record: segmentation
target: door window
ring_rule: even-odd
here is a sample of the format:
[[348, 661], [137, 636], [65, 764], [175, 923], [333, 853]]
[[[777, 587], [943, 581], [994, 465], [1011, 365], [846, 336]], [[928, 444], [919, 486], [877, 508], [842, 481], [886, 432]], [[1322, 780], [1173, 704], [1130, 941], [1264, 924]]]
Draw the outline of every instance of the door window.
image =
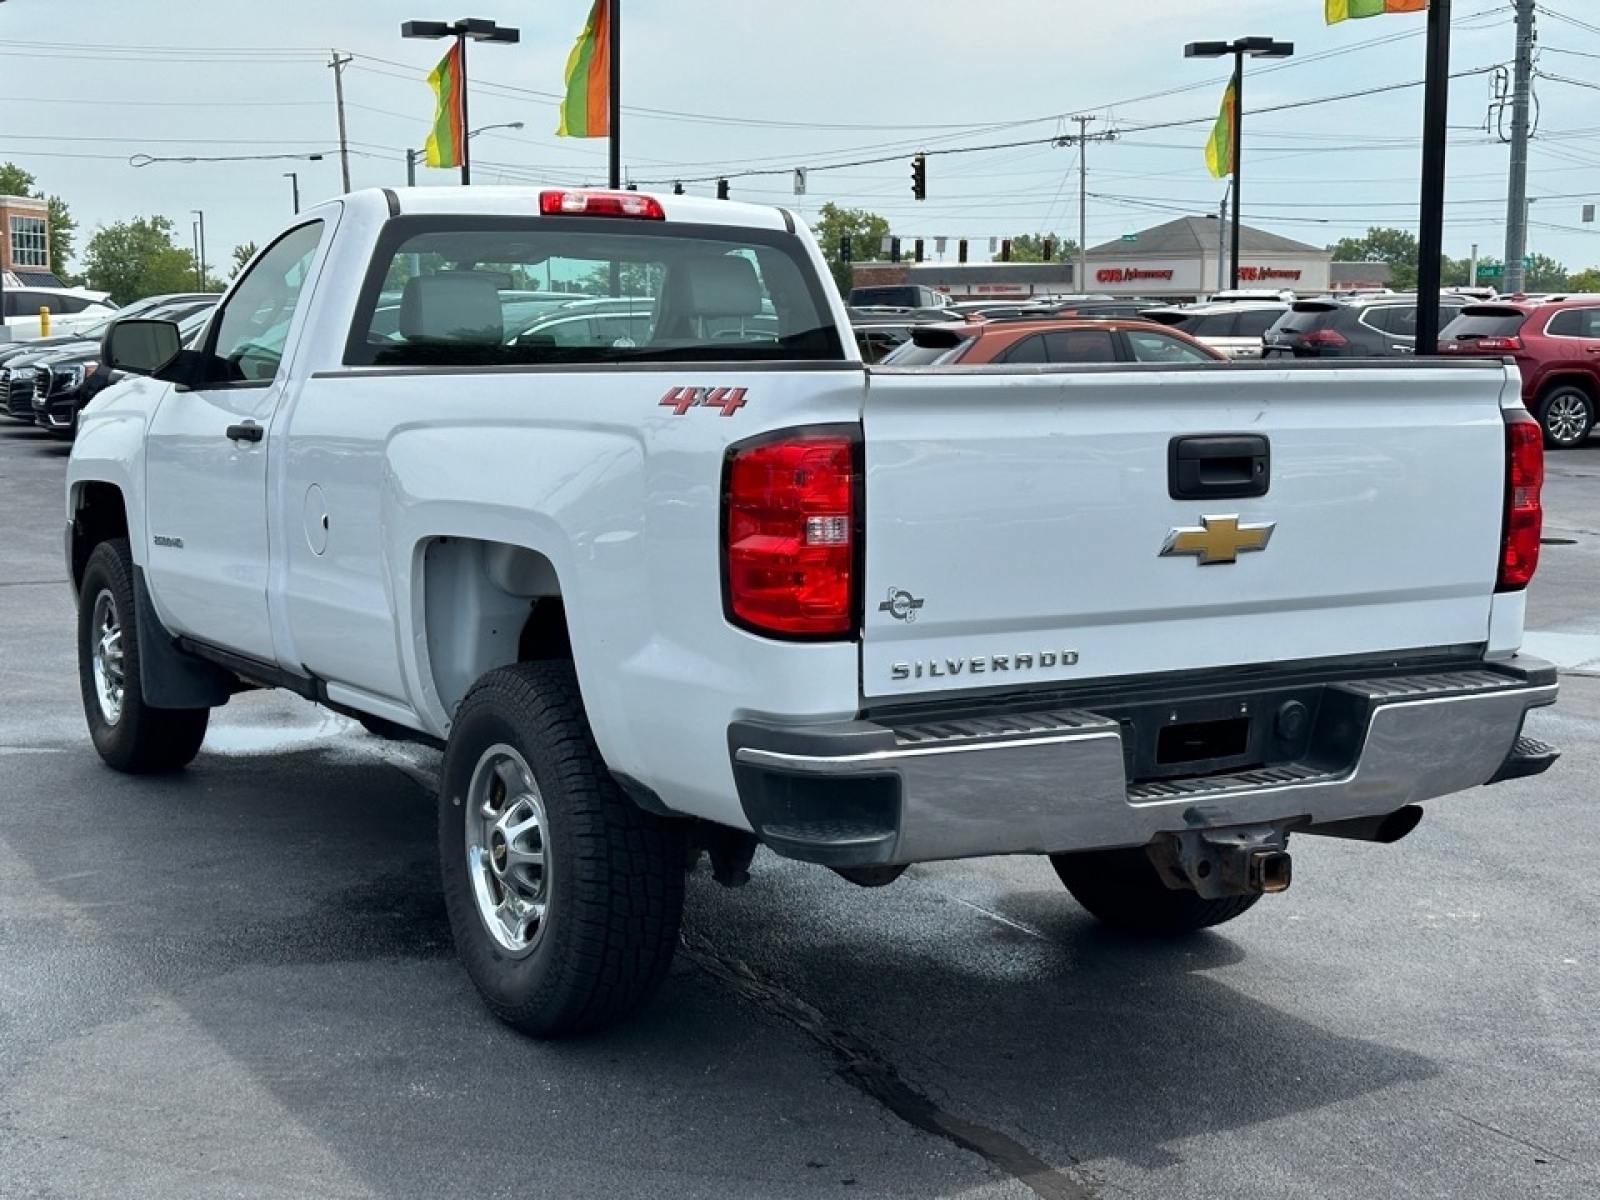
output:
[[1015, 364], [1030, 363], [1044, 363], [1051, 360], [1047, 357], [1044, 335], [1036, 334], [1022, 339], [997, 357], [996, 361]]
[[323, 222], [315, 221], [289, 231], [255, 261], [244, 278], [238, 283], [215, 319], [212, 351], [225, 370], [224, 378], [231, 382], [266, 382], [274, 378], [281, 364], [289, 327], [323, 231]]
[[1235, 336], [1246, 337], [1259, 337], [1265, 334], [1279, 318], [1281, 314], [1278, 310], [1250, 310], [1240, 312], [1237, 316]]
[[1215, 361], [1211, 356], [1191, 345], [1167, 334], [1149, 330], [1130, 330], [1124, 330], [1135, 361], [1172, 364], [1179, 363]]
[[1555, 314], [1548, 322], [1545, 332], [1550, 336], [1558, 336], [1584, 338], [1600, 338], [1600, 308], [1565, 309]]

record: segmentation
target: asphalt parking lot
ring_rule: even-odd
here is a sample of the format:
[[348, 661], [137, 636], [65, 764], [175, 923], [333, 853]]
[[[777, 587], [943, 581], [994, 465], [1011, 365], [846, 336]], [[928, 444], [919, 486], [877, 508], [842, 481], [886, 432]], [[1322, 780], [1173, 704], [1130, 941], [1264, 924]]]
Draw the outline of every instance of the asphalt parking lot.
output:
[[487, 1014], [453, 959], [433, 857], [432, 750], [375, 739], [350, 722], [276, 693], [240, 697], [218, 712], [200, 759], [176, 778], [126, 778], [103, 768], [83, 732], [60, 536], [66, 448], [14, 422], [0, 426], [0, 1197], [1154, 1197], [1600, 1197], [1600, 879], [1591, 857], [1600, 846], [1600, 443], [1549, 457], [1545, 562], [1530, 594], [1530, 646], [1565, 665], [1560, 706], [1534, 715], [1529, 731], [1565, 751], [1550, 774], [1436, 802], [1415, 834], [1393, 847], [1303, 837], [1295, 843], [1295, 886], [1232, 924], [1180, 944], [1131, 944], [1106, 935], [1073, 904], [1042, 859], [990, 859], [919, 867], [877, 892], [763, 854], [750, 886], [736, 893], [694, 876], [683, 947], [661, 996], [639, 1019], [598, 1037], [546, 1045], [512, 1034]]

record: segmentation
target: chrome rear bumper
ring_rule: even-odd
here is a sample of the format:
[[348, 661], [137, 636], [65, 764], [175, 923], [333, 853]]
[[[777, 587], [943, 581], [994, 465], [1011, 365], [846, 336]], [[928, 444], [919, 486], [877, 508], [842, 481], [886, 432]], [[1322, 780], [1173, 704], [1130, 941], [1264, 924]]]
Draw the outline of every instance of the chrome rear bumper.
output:
[[1285, 822], [1301, 827], [1371, 816], [1534, 769], [1508, 772], [1527, 712], [1557, 698], [1554, 668], [1523, 656], [1511, 662], [1429, 673], [1326, 683], [1328, 736], [1301, 760], [1196, 777], [1129, 782], [1122, 723], [1098, 712], [1075, 708], [895, 723], [862, 721], [811, 728], [738, 721], [730, 729], [730, 749], [745, 815], [764, 842], [779, 854], [833, 866], [904, 863], [995, 854], [1052, 853], [1145, 844], [1161, 832]]

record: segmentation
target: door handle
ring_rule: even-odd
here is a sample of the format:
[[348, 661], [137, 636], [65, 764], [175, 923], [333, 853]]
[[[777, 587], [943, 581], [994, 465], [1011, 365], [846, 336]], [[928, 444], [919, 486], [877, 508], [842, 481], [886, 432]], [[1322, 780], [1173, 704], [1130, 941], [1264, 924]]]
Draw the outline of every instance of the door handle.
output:
[[254, 422], [245, 423], [227, 426], [226, 434], [229, 439], [235, 441], [257, 442], [261, 441], [264, 435], [264, 427]]
[[1168, 443], [1169, 497], [1176, 500], [1210, 500], [1266, 496], [1270, 485], [1270, 444], [1267, 436], [1246, 434], [1174, 436]]

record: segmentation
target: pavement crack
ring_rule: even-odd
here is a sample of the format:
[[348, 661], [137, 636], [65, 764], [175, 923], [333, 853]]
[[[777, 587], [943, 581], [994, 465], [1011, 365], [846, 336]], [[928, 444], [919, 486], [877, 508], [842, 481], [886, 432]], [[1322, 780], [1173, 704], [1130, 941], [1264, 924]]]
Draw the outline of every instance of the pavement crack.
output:
[[1097, 1200], [1100, 1194], [1091, 1184], [1067, 1171], [1057, 1169], [1010, 1136], [942, 1109], [932, 1098], [901, 1077], [897, 1069], [866, 1042], [831, 1021], [825, 1014], [788, 990], [760, 978], [744, 963], [718, 953], [705, 939], [686, 933], [681, 935], [682, 950], [690, 960], [742, 998], [799, 1028], [838, 1059], [837, 1075], [914, 1127], [975, 1153], [1034, 1192], [1042, 1200]]
[[1530, 1140], [1521, 1137], [1455, 1110], [1447, 1110], [1454, 1116], [1469, 1124], [1548, 1157], [1570, 1165], [1579, 1165], [1573, 1160]]
[[69, 581], [64, 576], [46, 580], [26, 580], [0, 581], [0, 588], [58, 586], [68, 585]]

